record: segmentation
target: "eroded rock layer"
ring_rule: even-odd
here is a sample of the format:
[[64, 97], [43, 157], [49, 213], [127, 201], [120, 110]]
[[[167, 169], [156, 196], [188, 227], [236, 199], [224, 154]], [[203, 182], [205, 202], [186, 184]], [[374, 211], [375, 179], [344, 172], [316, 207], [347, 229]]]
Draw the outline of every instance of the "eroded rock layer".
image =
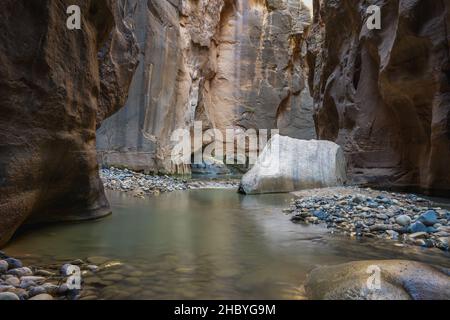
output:
[[[101, 120], [123, 106], [137, 61], [137, 48], [135, 38], [126, 16], [128, 1], [96, 0], [36, 0], [2, 0], [0, 4], [0, 92], [1, 99], [0, 139], [0, 246], [7, 242], [18, 227], [25, 222], [32, 223], [67, 220], [96, 218], [109, 213], [109, 208], [98, 173], [95, 145], [95, 131]], [[70, 30], [66, 27], [67, 7], [75, 4], [80, 6], [82, 15], [82, 30]]]
[[[332, 1], [315, 0], [314, 21], [308, 42], [308, 62], [310, 66], [310, 86], [314, 98], [316, 126], [319, 138], [335, 141], [343, 147], [349, 163], [350, 175], [355, 182], [384, 187], [406, 188], [446, 195], [450, 195], [450, 172], [448, 165], [450, 153], [450, 1], [431, 1], [427, 0], [359, 1], [336, 0]], [[366, 8], [372, 4], [381, 6], [382, 30], [368, 30]]]
[[305, 52], [303, 33], [310, 22], [310, 13], [300, 0], [265, 1], [261, 0], [185, 0], [177, 1], [157, 0], [151, 1], [133, 0], [133, 22], [136, 28], [141, 49], [141, 63], [135, 76], [126, 107], [104, 123], [98, 132], [98, 147], [101, 163], [106, 165], [123, 166], [136, 170], [175, 173], [185, 173], [190, 171], [189, 166], [174, 165], [170, 158], [173, 143], [170, 139], [173, 131], [182, 128], [192, 128], [194, 121], [203, 121], [203, 131], [212, 128], [221, 129], [232, 128], [238, 133], [246, 129], [280, 129], [282, 134], [305, 139], [316, 138], [312, 115], [312, 100], [305, 82], [303, 61], [302, 56]]

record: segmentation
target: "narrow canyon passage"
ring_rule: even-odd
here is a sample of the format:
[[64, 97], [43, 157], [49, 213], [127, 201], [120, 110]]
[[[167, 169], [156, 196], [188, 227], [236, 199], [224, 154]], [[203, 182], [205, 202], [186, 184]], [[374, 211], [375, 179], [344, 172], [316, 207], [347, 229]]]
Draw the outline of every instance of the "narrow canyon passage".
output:
[[404, 300], [450, 300], [450, 1], [444, 0], [118, 0], [0, 0], [0, 271], [0, 300], [139, 300], [175, 299]]

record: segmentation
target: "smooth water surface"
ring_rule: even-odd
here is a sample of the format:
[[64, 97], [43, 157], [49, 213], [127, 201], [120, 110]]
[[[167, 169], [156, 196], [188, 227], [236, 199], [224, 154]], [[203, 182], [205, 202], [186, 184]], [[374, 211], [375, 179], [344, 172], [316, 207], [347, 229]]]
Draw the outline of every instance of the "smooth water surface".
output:
[[365, 259], [385, 259], [400, 258], [418, 260], [450, 267], [449, 255], [436, 249], [398, 248], [393, 242], [361, 241], [329, 234], [323, 226], [307, 226], [294, 224], [282, 210], [288, 207], [292, 197], [288, 194], [247, 196], [239, 195], [233, 190], [216, 190], [183, 191], [165, 194], [145, 199], [137, 199], [125, 194], [114, 192], [108, 193], [114, 214], [104, 219], [74, 224], [60, 224], [22, 233], [5, 249], [9, 254], [42, 266], [95, 256], [102, 256], [122, 262], [124, 266], [100, 273], [85, 276], [84, 290], [90, 291], [99, 298], [160, 299], [291, 299], [302, 298], [302, 285], [308, 272], [316, 265], [333, 264]]

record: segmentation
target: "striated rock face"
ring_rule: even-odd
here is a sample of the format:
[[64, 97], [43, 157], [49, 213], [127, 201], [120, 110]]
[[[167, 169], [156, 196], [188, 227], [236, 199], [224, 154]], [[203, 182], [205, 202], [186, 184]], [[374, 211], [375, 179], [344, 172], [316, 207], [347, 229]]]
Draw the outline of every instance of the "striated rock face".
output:
[[[32, 223], [67, 220], [96, 218], [110, 213], [98, 172], [95, 145], [95, 130], [101, 120], [123, 106], [137, 61], [137, 48], [132, 30], [126, 16], [128, 1], [97, 0], [55, 1], [2, 0], [0, 4], [0, 91], [1, 100], [0, 135], [0, 246], [7, 242], [18, 227], [25, 222]], [[66, 25], [66, 8], [73, 4], [79, 4], [83, 18], [81, 30], [67, 30]]]
[[346, 164], [344, 155], [341, 148], [333, 142], [312, 140], [308, 141], [295, 139], [285, 136], [275, 135], [270, 141], [253, 167], [243, 176], [240, 187], [240, 192], [247, 194], [276, 193], [290, 192], [304, 189], [319, 188], [343, 185], [346, 180]]
[[126, 107], [102, 124], [98, 132], [98, 147], [101, 163], [107, 165], [124, 166], [137, 170], [174, 173], [185, 173], [190, 171], [190, 167], [174, 165], [170, 159], [173, 143], [169, 140], [174, 129], [192, 127], [195, 121], [203, 121], [203, 131], [212, 128], [220, 129], [233, 128], [237, 132], [253, 128], [273, 129], [278, 128], [282, 134], [305, 139], [316, 138], [312, 114], [312, 100], [303, 74], [305, 70], [302, 57], [305, 53], [303, 32], [310, 22], [310, 11], [298, 0], [265, 1], [261, 0], [182, 0], [178, 1], [156, 0], [152, 1], [134, 0], [132, 6], [134, 10], [133, 19], [141, 49], [141, 63], [134, 78]]
[[[314, 97], [316, 126], [319, 138], [335, 141], [343, 147], [350, 165], [350, 175], [355, 182], [385, 187], [409, 188], [437, 194], [450, 194], [450, 171], [447, 166], [450, 156], [450, 3], [446, 1], [410, 0], [380, 1], [315, 0], [314, 21], [308, 42], [307, 60], [310, 67], [309, 84]], [[374, 3], [381, 7], [382, 30], [368, 30], [365, 23], [367, 6]]]

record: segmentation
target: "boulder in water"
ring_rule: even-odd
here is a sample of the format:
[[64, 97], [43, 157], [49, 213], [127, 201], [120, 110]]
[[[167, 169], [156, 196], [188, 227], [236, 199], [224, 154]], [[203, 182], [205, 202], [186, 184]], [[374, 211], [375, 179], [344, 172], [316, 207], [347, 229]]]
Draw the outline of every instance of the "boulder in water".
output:
[[344, 184], [346, 180], [346, 163], [344, 154], [340, 146], [330, 141], [304, 140], [300, 140], [284, 136], [276, 135], [270, 141], [258, 159], [256, 163], [248, 173], [243, 176], [240, 187], [240, 192], [247, 194], [274, 193], [290, 192], [305, 189], [339, 186]]

